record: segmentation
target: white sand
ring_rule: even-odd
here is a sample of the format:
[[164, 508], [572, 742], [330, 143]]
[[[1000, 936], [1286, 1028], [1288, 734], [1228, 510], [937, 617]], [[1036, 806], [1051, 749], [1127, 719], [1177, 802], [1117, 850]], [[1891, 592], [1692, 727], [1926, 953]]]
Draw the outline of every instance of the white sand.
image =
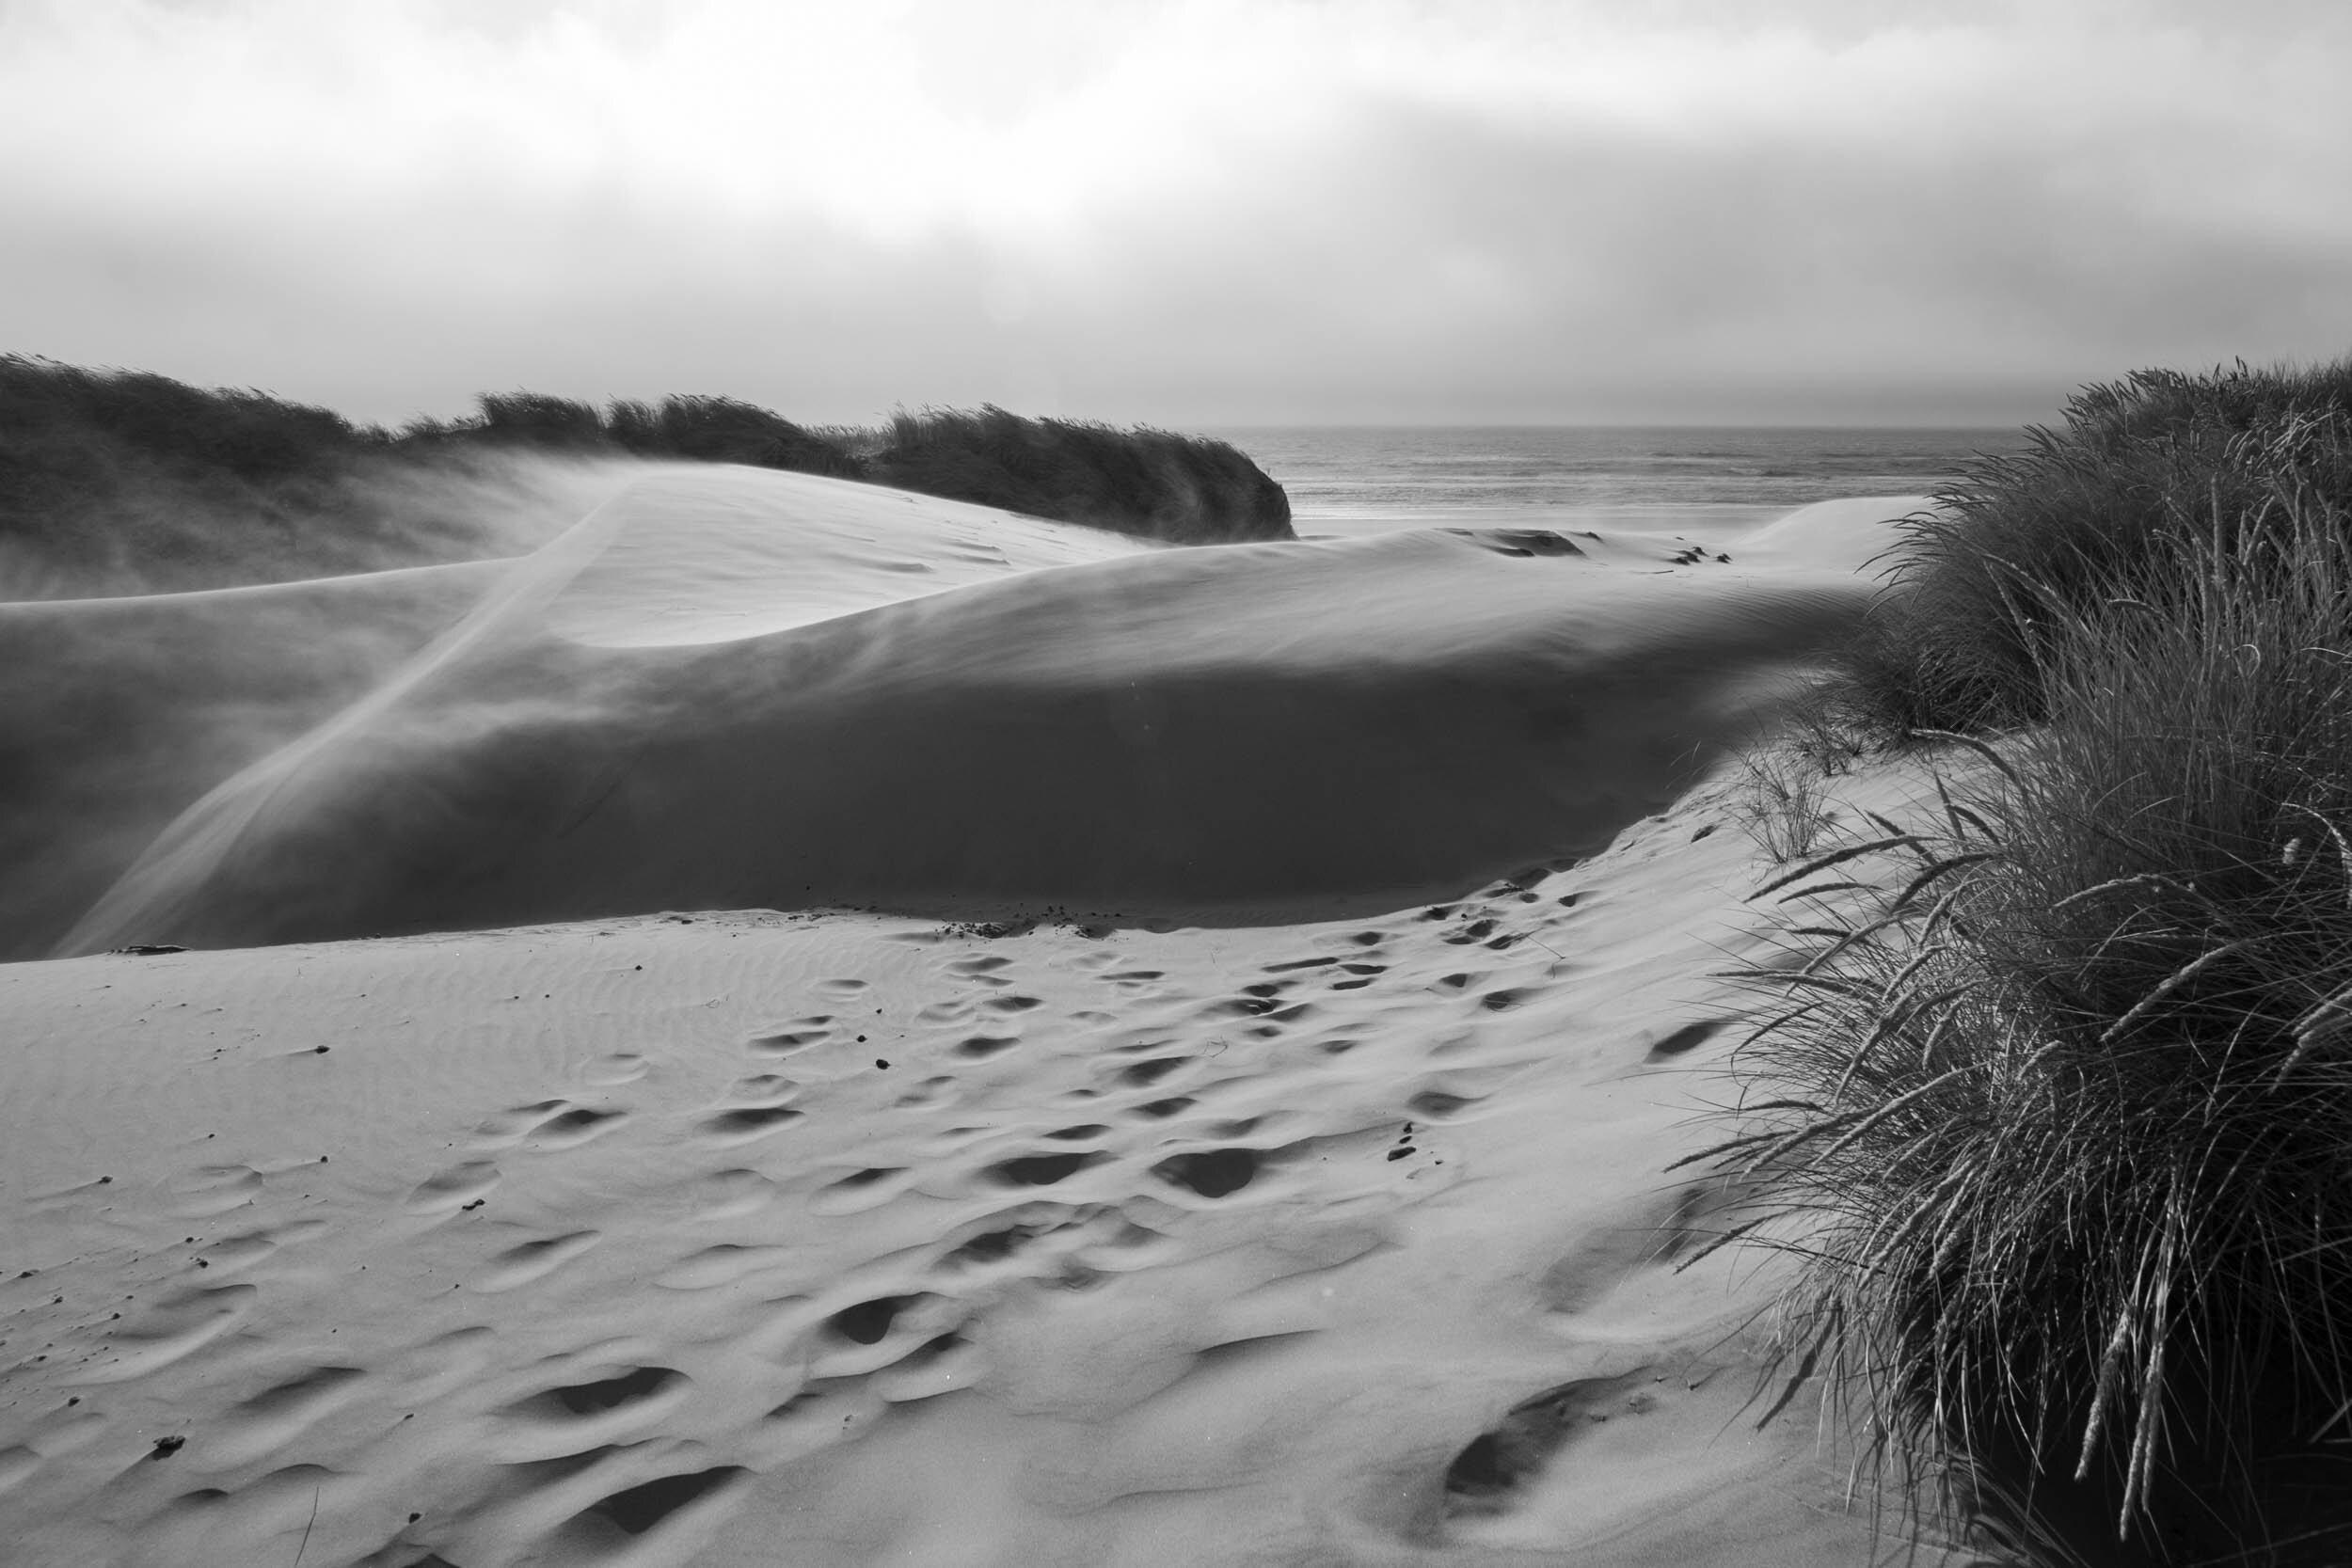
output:
[[[1172, 551], [1024, 523], [986, 549], [971, 510], [774, 474], [660, 473], [499, 580], [326, 723], [197, 803], [68, 942], [179, 941], [224, 949], [1, 966], [0, 1541], [24, 1563], [496, 1565], [1863, 1564], [1873, 1540], [1804, 1402], [1759, 1431], [1756, 1369], [1770, 1276], [1730, 1252], [1676, 1272], [1709, 1218], [1705, 1192], [1662, 1171], [1698, 1145], [1740, 999], [1714, 974], [1758, 940], [1740, 897], [1763, 874], [1719, 760], [1867, 596], [1854, 567], [1900, 499], [1818, 507], [1694, 563], [1668, 540], [1424, 535]], [[863, 903], [1114, 908], [1130, 917], [989, 935], [907, 915], [653, 912], [794, 902], [801, 882]], [[1299, 923], [1313, 903], [1388, 911]], [[1139, 915], [1256, 923], [1142, 928]], [[800, 518], [805, 550], [757, 535]]]

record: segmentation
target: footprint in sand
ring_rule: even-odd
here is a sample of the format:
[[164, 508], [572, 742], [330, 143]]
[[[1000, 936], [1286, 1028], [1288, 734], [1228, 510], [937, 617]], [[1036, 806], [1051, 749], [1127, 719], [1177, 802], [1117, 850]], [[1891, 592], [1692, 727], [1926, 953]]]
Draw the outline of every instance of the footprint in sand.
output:
[[1644, 1058], [1648, 1064], [1666, 1061], [1687, 1054], [1732, 1024], [1736, 1021], [1729, 1018], [1716, 1018], [1686, 1023], [1660, 1038], [1648, 1047]]
[[672, 1368], [651, 1366], [631, 1368], [612, 1376], [556, 1386], [506, 1404], [494, 1413], [500, 1421], [528, 1429], [542, 1447], [550, 1435], [561, 1451], [576, 1451], [560, 1446], [610, 1440], [683, 1404], [693, 1386], [691, 1378]]
[[739, 1145], [771, 1135], [805, 1114], [790, 1104], [728, 1108], [703, 1118], [698, 1124], [698, 1132], [711, 1144], [721, 1147]]
[[297, 1462], [246, 1480], [232, 1490], [199, 1488], [174, 1497], [141, 1525], [139, 1562], [261, 1562], [300, 1551], [294, 1538], [321, 1508], [339, 1513], [360, 1488], [354, 1478], [316, 1464]]
[[978, 1349], [953, 1331], [922, 1342], [894, 1364], [874, 1373], [869, 1380], [876, 1394], [890, 1403], [906, 1403], [949, 1392], [976, 1384], [987, 1368]]
[[957, 1272], [1000, 1263], [1020, 1256], [1040, 1239], [1068, 1233], [1097, 1212], [1093, 1206], [1076, 1206], [1035, 1199], [998, 1212], [976, 1222], [939, 1255], [938, 1263], [942, 1269]]
[[1153, 1175], [1162, 1180], [1203, 1198], [1218, 1199], [1249, 1185], [1259, 1173], [1263, 1158], [1262, 1151], [1245, 1146], [1196, 1151], [1173, 1156], [1151, 1167]]
[[809, 1364], [809, 1375], [816, 1380], [866, 1377], [916, 1356], [962, 1325], [966, 1309], [951, 1300], [926, 1292], [873, 1297], [842, 1308], [827, 1319]]
[[1009, 1050], [1021, 1043], [1020, 1037], [977, 1035], [966, 1037], [953, 1048], [953, 1054], [965, 1060], [983, 1060]]
[[649, 1069], [649, 1063], [644, 1056], [632, 1053], [617, 1053], [598, 1058], [588, 1064], [581, 1073], [585, 1082], [594, 1086], [616, 1086], [634, 1082], [644, 1077]]
[[447, 1215], [477, 1206], [499, 1182], [501, 1174], [496, 1164], [486, 1160], [466, 1161], [430, 1177], [411, 1193], [404, 1205], [412, 1214]]
[[360, 1368], [314, 1365], [232, 1406], [222, 1418], [207, 1424], [202, 1436], [205, 1464], [215, 1468], [254, 1464], [288, 1448], [322, 1418], [354, 1400], [362, 1392], [368, 1376]]
[[904, 1109], [920, 1109], [955, 1103], [960, 1084], [952, 1076], [935, 1075], [921, 1081], [893, 1102], [895, 1107]]
[[752, 1037], [747, 1043], [750, 1050], [758, 1054], [779, 1056], [792, 1054], [821, 1043], [833, 1037], [833, 1015], [818, 1015], [799, 1020], [786, 1028]]
[[1104, 1163], [1111, 1157], [1101, 1150], [1032, 1154], [996, 1162], [983, 1168], [980, 1175], [1000, 1185], [1028, 1187], [1055, 1185], [1093, 1165]]
[[889, 1407], [868, 1378], [851, 1377], [839, 1379], [812, 1379], [790, 1398], [771, 1409], [764, 1418], [760, 1434], [771, 1464], [780, 1465], [864, 1433]]
[[860, 1169], [834, 1180], [811, 1194], [807, 1203], [807, 1212], [818, 1216], [834, 1217], [868, 1211], [886, 1204], [911, 1187], [917, 1173], [902, 1167], [876, 1166]]
[[475, 1130], [477, 1148], [495, 1148], [523, 1145], [545, 1148], [564, 1148], [583, 1143], [627, 1119], [627, 1112], [580, 1106], [568, 1100], [557, 1098], [512, 1108], [484, 1120]]
[[198, 1256], [203, 1265], [211, 1270], [215, 1277], [225, 1276], [253, 1265], [276, 1254], [280, 1248], [280, 1242], [266, 1232], [253, 1232], [224, 1239], [204, 1248]]
[[261, 1172], [243, 1164], [206, 1165], [170, 1182], [175, 1200], [170, 1211], [176, 1217], [194, 1219], [214, 1217], [250, 1203], [264, 1192]]
[[531, 1128], [569, 1103], [562, 1099], [549, 1099], [506, 1109], [484, 1119], [473, 1129], [477, 1143], [490, 1147], [504, 1147], [515, 1143]]
[[1429, 1087], [1417, 1092], [1406, 1101], [1406, 1108], [1422, 1119], [1438, 1122], [1458, 1119], [1463, 1112], [1479, 1103], [1487, 1097], [1479, 1094], [1460, 1093], [1438, 1087]]
[[[681, 1457], [675, 1449], [663, 1457], [661, 1445], [638, 1435], [656, 1429], [693, 1396], [693, 1380], [672, 1368], [653, 1366], [631, 1368], [612, 1377], [554, 1387], [517, 1401], [495, 1412], [489, 1449], [507, 1465], [543, 1481], [543, 1490], [578, 1497], [572, 1482], [585, 1467], [612, 1459], [643, 1463], [649, 1459]], [[565, 1556], [531, 1560], [601, 1562], [609, 1560], [599, 1551], [584, 1551], [585, 1542], [571, 1540]], [[632, 1486], [588, 1504], [583, 1516], [645, 1488]], [[636, 1534], [660, 1521], [670, 1510], [649, 1510]], [[741, 1473], [730, 1466], [695, 1474], [723, 1478]], [[612, 1483], [604, 1480], [586, 1488], [591, 1493]]]
[[601, 1239], [600, 1231], [586, 1229], [549, 1238], [520, 1243], [495, 1256], [485, 1273], [473, 1279], [471, 1288], [479, 1293], [500, 1293], [519, 1288], [545, 1277], [596, 1245]]
[[692, 1472], [668, 1475], [614, 1492], [592, 1503], [549, 1533], [548, 1556], [533, 1560], [588, 1563], [612, 1562], [681, 1563], [691, 1559], [699, 1542], [714, 1529], [743, 1487], [749, 1473], [739, 1465], [721, 1465]]
[[759, 1212], [776, 1200], [782, 1191], [774, 1181], [757, 1172], [743, 1167], [710, 1172], [693, 1180], [687, 1188], [700, 1219], [710, 1220], [740, 1217]]
[[[1577, 1321], [1576, 1333], [1588, 1339], [1607, 1333], [1602, 1319], [1615, 1315], [1607, 1307], [1622, 1287], [1674, 1271], [1677, 1261], [1722, 1233], [1724, 1212], [1737, 1203], [1737, 1196], [1702, 1184], [1654, 1194], [1621, 1216], [1617, 1223], [1593, 1228], [1537, 1276], [1536, 1294], [1546, 1311]], [[1645, 1304], [1638, 1291], [1627, 1300], [1636, 1316], [1625, 1325], [1635, 1333], [1656, 1333], [1655, 1304]]]
[[700, 1249], [656, 1275], [653, 1282], [663, 1290], [696, 1291], [730, 1286], [758, 1274], [792, 1264], [794, 1255], [789, 1248], [756, 1244], [717, 1243]]
[[41, 1456], [30, 1449], [19, 1445], [0, 1449], [0, 1493], [5, 1493], [35, 1473], [40, 1467]]
[[95, 1365], [74, 1375], [73, 1383], [103, 1384], [126, 1381], [171, 1365], [211, 1343], [251, 1314], [260, 1292], [249, 1283], [183, 1290], [156, 1304], [135, 1325], [112, 1335], [106, 1342], [106, 1352]]
[[1646, 1414], [1655, 1402], [1651, 1388], [1661, 1380], [1649, 1367], [1618, 1377], [1573, 1381], [1547, 1390], [1512, 1407], [1499, 1421], [1466, 1446], [1449, 1465], [1444, 1483], [1445, 1512], [1450, 1517], [1490, 1515], [1508, 1512], [1529, 1486], [1577, 1436], [1613, 1418]]
[[1118, 1070], [1116, 1080], [1120, 1085], [1137, 1087], [1152, 1085], [1189, 1064], [1191, 1058], [1181, 1056], [1163, 1056], [1136, 1062]]
[[1033, 996], [1015, 994], [991, 998], [980, 1005], [982, 1010], [1000, 1015], [1016, 1015], [1043, 1006], [1041, 999]]
[[554, 1115], [532, 1130], [524, 1138], [525, 1146], [543, 1148], [565, 1148], [575, 1147], [613, 1129], [628, 1119], [628, 1113], [616, 1110], [603, 1110], [575, 1105]]

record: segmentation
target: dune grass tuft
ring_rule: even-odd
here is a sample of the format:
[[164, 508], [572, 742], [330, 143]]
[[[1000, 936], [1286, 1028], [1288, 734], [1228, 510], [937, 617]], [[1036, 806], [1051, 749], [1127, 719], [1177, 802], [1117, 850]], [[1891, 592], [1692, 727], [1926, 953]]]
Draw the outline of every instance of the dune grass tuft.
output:
[[85, 369], [16, 354], [0, 360], [0, 596], [87, 594], [209, 587], [477, 558], [516, 545], [483, 515], [516, 511], [516, 452], [571, 461], [622, 457], [723, 462], [876, 483], [1180, 544], [1295, 538], [1282, 488], [1228, 443], [1145, 429], [1025, 418], [995, 408], [898, 416], [886, 430], [804, 428], [759, 406], [726, 397], [691, 396], [596, 404], [526, 390], [481, 395], [475, 414], [450, 420], [421, 418], [394, 432], [253, 390], [197, 388], [154, 373]]
[[1856, 653], [1849, 694], [1855, 717], [1884, 740], [1919, 729], [1985, 733], [2048, 716], [2035, 664], [2073, 613], [2133, 593], [2143, 578], [2170, 573], [2173, 540], [2239, 528], [2249, 516], [2284, 517], [2272, 501], [2279, 491], [2352, 505], [2352, 357], [2309, 369], [2229, 369], [2198, 375], [2153, 370], [2085, 389], [2069, 402], [2061, 427], [2030, 429], [2022, 451], [1972, 460], [1955, 481], [1931, 494], [1935, 506], [1904, 521], [1892, 572], [1893, 586]]
[[[1951, 572], [1963, 585], [1902, 626], [1950, 640], [1942, 651], [1907, 649], [1911, 673], [1941, 667], [1967, 625], [2016, 664], [1958, 681], [1927, 710], [1968, 725], [2022, 724], [1994, 743], [1948, 736], [1927, 828], [1889, 821], [1772, 880], [1761, 899], [1789, 911], [1789, 961], [1751, 976], [1775, 1002], [1738, 1062], [1747, 1086], [1739, 1133], [1712, 1157], [1768, 1194], [1756, 1231], [1805, 1259], [1789, 1305], [1791, 1355], [1825, 1365], [1864, 1411], [1880, 1462], [1952, 1486], [1947, 1497], [2025, 1562], [2321, 1564], [2352, 1561], [2352, 506], [2331, 479], [2346, 447], [2292, 387], [2217, 442], [2201, 424], [2174, 446], [2227, 460], [2195, 506], [2179, 486], [2109, 507], [2090, 505], [2093, 467], [2035, 459], [2083, 487], [2037, 515], [2011, 489], [1918, 539], [1945, 553], [1910, 569], [1920, 593]], [[1961, 554], [2036, 517], [2105, 518], [2116, 528], [1984, 568]], [[2104, 413], [2133, 442], [2140, 409]]]
[[867, 463], [869, 477], [893, 485], [1180, 543], [1209, 543], [1292, 537], [1289, 502], [1279, 485], [1227, 443], [1145, 428], [1122, 431], [1096, 422], [1025, 418], [989, 404], [977, 411], [930, 410], [896, 416]]

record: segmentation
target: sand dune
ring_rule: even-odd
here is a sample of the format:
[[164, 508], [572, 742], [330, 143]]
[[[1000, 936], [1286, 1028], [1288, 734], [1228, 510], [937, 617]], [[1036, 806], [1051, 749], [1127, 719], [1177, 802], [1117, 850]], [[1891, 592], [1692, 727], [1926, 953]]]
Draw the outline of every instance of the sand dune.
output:
[[[1457, 531], [1196, 549], [1139, 549], [1042, 523], [985, 550], [941, 504], [816, 479], [737, 470], [644, 481], [515, 571], [464, 624], [339, 718], [224, 784], [175, 823], [62, 942], [67, 953], [136, 942], [224, 946], [702, 908], [855, 906], [939, 913], [1068, 907], [1123, 920], [1263, 921], [1455, 894], [1515, 867], [1583, 855], [1680, 792], [1726, 747], [1751, 736], [1818, 648], [1850, 624], [1869, 590], [1846, 562], [1830, 571], [1602, 559], [1562, 535]], [[835, 548], [803, 578], [777, 523], [852, 503], [871, 538], [860, 559]]]
[[[241, 691], [288, 740], [186, 810], [69, 939], [223, 947], [0, 965], [0, 1539], [25, 1563], [136, 1568], [906, 1565], [910, 1568], [1864, 1564], [1888, 1550], [1803, 1400], [1758, 1426], [1767, 1270], [1730, 1251], [1690, 1264], [1717, 1198], [1664, 1169], [1698, 1144], [1740, 1000], [1716, 974], [1760, 940], [1740, 897], [1765, 876], [1720, 755], [1750, 735], [1870, 589], [1855, 568], [1904, 501], [1838, 502], [1729, 543], [1480, 531], [1168, 551], [866, 495], [770, 475], [654, 474], [528, 562], [249, 599], [307, 636], [342, 607], [376, 653], [283, 673], [202, 604], [50, 610], [88, 670], [139, 670], [100, 629], [184, 623], [215, 640], [124, 710], [161, 729], [118, 754], [164, 757], [180, 704]], [[827, 899], [1041, 914], [987, 927], [890, 913], [759, 911]], [[1902, 778], [1853, 784], [1892, 807]]]
[[508, 562], [395, 571], [327, 581], [120, 599], [0, 604], [0, 958], [38, 956], [47, 949], [171, 822], [209, 790], [312, 730], [382, 685], [509, 574]]
[[6, 1255], [31, 1273], [0, 1285], [13, 1361], [0, 1413], [0, 1529], [40, 1563], [241, 1564], [304, 1560], [395, 1564], [1816, 1564], [1869, 1561], [1869, 1533], [1805, 1414], [1756, 1431], [1753, 1325], [1763, 1282], [1727, 1254], [1676, 1274], [1708, 1199], [1659, 1173], [1701, 1134], [1686, 1120], [1736, 1001], [1710, 974], [1745, 943], [1734, 900], [1756, 874], [1724, 791], [1709, 788], [1634, 828], [1584, 867], [1375, 920], [1264, 929], [980, 937], [898, 918], [739, 914], [270, 950], [31, 963], [0, 969], [19, 1046], [0, 1062], [0, 1133], [15, 1193]]

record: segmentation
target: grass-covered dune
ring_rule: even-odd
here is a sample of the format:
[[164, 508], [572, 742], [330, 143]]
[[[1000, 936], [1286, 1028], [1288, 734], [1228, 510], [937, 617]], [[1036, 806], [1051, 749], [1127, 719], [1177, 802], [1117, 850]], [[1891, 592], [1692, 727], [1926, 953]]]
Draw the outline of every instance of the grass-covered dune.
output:
[[2352, 1560], [2352, 362], [2312, 369], [2144, 373], [2085, 392], [2022, 456], [1982, 460], [1907, 527], [1887, 594], [1828, 705], [1833, 734], [1927, 751], [1939, 793], [1908, 821], [1884, 816], [1778, 879], [1758, 901], [1788, 911], [1788, 963], [1755, 976], [1780, 1002], [1745, 1050], [1741, 1135], [1718, 1157], [1763, 1185], [1763, 1231], [1807, 1260], [1789, 1305], [1791, 1357], [1829, 1364], [1877, 1435], [1878, 1456], [1979, 1521], [2013, 1562], [2338, 1564]]
[[1893, 569], [1894, 586], [1858, 655], [1848, 714], [1884, 740], [1922, 728], [1981, 733], [2033, 721], [2049, 714], [2041, 673], [2045, 653], [2077, 637], [2074, 619], [2140, 587], [2178, 579], [2188, 543], [2224, 544], [2224, 534], [2282, 531], [2312, 506], [2344, 505], [2352, 496], [2352, 356], [2319, 366], [2256, 370], [2244, 364], [2205, 374], [2146, 369], [2117, 383], [2089, 387], [2070, 401], [2059, 427], [2029, 430], [2022, 451], [1978, 459], [1934, 496], [1938, 508], [1908, 520]]
[[473, 416], [452, 420], [421, 419], [394, 432], [251, 390], [198, 388], [154, 373], [82, 368], [10, 354], [0, 362], [0, 596], [24, 597], [203, 588], [455, 561], [511, 548], [512, 519], [534, 504], [513, 462], [518, 452], [565, 459], [645, 458], [725, 462], [861, 480], [1177, 544], [1293, 538], [1285, 493], [1244, 454], [1221, 442], [1155, 431], [1013, 415], [998, 408], [900, 414], [882, 429], [806, 429], [750, 404], [721, 397], [671, 396], [657, 404], [618, 400], [605, 407], [532, 392], [484, 394]]

